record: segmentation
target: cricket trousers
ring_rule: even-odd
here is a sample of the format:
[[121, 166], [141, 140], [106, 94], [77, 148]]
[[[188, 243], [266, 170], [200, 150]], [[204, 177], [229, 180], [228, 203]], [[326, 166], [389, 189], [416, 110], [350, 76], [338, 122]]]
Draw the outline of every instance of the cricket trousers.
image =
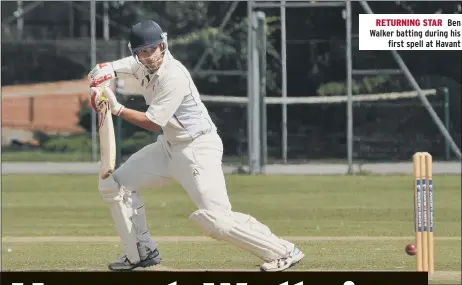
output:
[[227, 212], [231, 211], [231, 205], [228, 197], [224, 175], [222, 169], [223, 144], [220, 137], [215, 131], [203, 135], [191, 141], [183, 142], [168, 142], [163, 135], [159, 135], [156, 142], [146, 146], [134, 154], [114, 172], [114, 179], [130, 193], [130, 199], [133, 209], [140, 209], [132, 219], [137, 232], [138, 242], [152, 248], [156, 248], [156, 242], [151, 239], [147, 230], [144, 204], [139, 192], [140, 188], [148, 188], [152, 190], [173, 179], [180, 183], [198, 209], [215, 210]]

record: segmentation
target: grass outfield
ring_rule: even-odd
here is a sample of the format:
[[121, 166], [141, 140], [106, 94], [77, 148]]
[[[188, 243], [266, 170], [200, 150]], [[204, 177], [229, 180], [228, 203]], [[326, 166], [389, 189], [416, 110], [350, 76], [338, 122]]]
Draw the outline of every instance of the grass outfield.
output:
[[[291, 270], [414, 270], [415, 259], [404, 254], [404, 246], [414, 240], [412, 176], [227, 176], [230, 197], [235, 211], [251, 214], [271, 228], [276, 234], [295, 241], [306, 254], [304, 261]], [[74, 175], [26, 175], [4, 175], [2, 179], [2, 230], [3, 270], [81, 270], [90, 269], [105, 270], [107, 263], [118, 256], [121, 250], [108, 208], [99, 195], [96, 176]], [[196, 208], [176, 182], [158, 189], [143, 189], [142, 194], [147, 210], [148, 224], [151, 234], [159, 238], [159, 247], [164, 258], [163, 267], [181, 269], [258, 269], [259, 260], [225, 244], [202, 237], [202, 232], [186, 218]], [[435, 245], [435, 268], [440, 274], [435, 283], [460, 281], [461, 253], [461, 176], [434, 176]]]

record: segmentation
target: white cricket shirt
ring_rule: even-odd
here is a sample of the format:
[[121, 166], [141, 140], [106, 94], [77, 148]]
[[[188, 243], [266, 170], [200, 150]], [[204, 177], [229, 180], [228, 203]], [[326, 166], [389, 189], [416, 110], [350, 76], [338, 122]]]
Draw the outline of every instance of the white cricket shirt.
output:
[[194, 139], [200, 135], [212, 131], [216, 131], [216, 127], [212, 121], [206, 108], [200, 99], [200, 95], [194, 83], [188, 70], [184, 67], [182, 63], [175, 59], [167, 49], [164, 55], [163, 63], [156, 73], [151, 74], [144, 68], [131, 56], [112, 62], [112, 64], [118, 78], [124, 78], [134, 76], [140, 85], [139, 93], [143, 95], [148, 106], [146, 113], [147, 117], [162, 128], [165, 138], [169, 141], [182, 141]]

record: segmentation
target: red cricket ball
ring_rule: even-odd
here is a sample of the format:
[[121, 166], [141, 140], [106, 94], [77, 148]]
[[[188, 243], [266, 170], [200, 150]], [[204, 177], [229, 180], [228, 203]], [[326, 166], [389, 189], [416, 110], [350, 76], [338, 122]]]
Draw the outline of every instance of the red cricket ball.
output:
[[408, 255], [414, 256], [416, 253], [417, 249], [415, 245], [416, 244], [408, 244], [405, 249], [405, 250]]

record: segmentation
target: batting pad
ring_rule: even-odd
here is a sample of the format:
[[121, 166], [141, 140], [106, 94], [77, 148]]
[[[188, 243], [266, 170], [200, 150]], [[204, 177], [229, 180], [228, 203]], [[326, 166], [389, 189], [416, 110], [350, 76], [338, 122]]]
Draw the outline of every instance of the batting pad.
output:
[[150, 237], [147, 227], [146, 216], [146, 210], [142, 199], [138, 192], [132, 191], [134, 192], [127, 192], [125, 196], [125, 204], [127, 208], [129, 215], [135, 229], [136, 234], [139, 245], [139, 254], [141, 259], [147, 258], [148, 252], [141, 246], [146, 246], [152, 251], [156, 249], [157, 245], [155, 241]]
[[268, 227], [260, 223], [254, 218], [248, 215], [235, 212], [226, 212], [211, 211], [200, 209], [191, 214], [189, 218], [201, 227], [205, 234], [217, 240], [225, 241], [262, 259], [267, 263], [276, 259], [288, 256], [290, 249], [283, 245], [280, 239], [273, 235]]
[[116, 229], [124, 245], [124, 251], [131, 263], [138, 263], [140, 260], [137, 243], [136, 231], [131, 218], [132, 211], [126, 205], [124, 200], [125, 190], [114, 180], [111, 174], [107, 179], [99, 179], [99, 191], [105, 201], [109, 203], [110, 210], [115, 224]]

